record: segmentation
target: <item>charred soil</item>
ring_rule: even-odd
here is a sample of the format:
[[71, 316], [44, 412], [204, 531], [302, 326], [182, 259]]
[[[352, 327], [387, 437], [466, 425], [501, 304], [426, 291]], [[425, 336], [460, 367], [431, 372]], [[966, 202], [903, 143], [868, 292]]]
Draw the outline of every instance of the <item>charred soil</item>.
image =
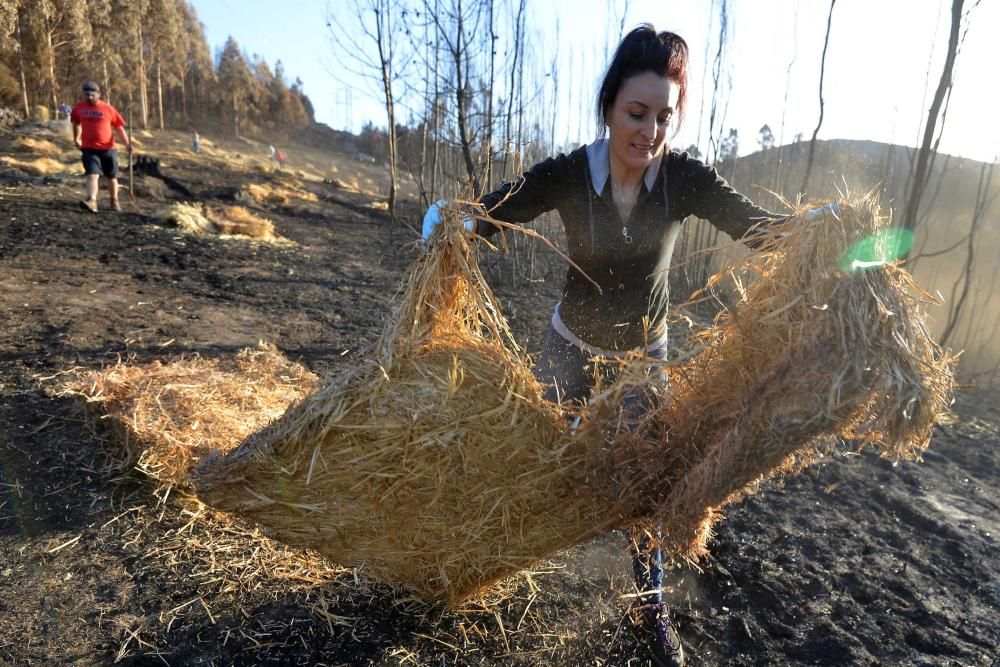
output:
[[[261, 558], [259, 534], [225, 532], [191, 516], [190, 505], [153, 494], [153, 487], [136, 472], [109, 473], [105, 465], [106, 441], [83, 422], [79, 401], [57, 393], [64, 373], [127, 361], [144, 362], [195, 354], [223, 358], [265, 340], [321, 376], [356, 362], [379, 333], [406, 268], [420, 251], [413, 230], [390, 221], [374, 193], [332, 182], [176, 153], [160, 167], [199, 201], [225, 204], [252, 183], [312, 195], [302, 202], [284, 197], [242, 202], [273, 222], [283, 244], [184, 233], [152, 215], [182, 193], [175, 188], [158, 188], [165, 201], [123, 197], [124, 212], [79, 210], [82, 177], [0, 177], [0, 496], [0, 663], [24, 664], [631, 665], [649, 664], [643, 635], [631, 620], [632, 586], [624, 536], [612, 534], [563, 553], [456, 611], [425, 603], [366, 579], [363, 567], [280, 568], [275, 557]], [[730, 509], [712, 544], [713, 555], [700, 573], [679, 566], [668, 573], [669, 596], [691, 664], [918, 664], [993, 665], [1000, 654], [1000, 569], [996, 555], [1000, 516], [1000, 411], [992, 397], [968, 390], [958, 398], [956, 423], [938, 429], [923, 463], [893, 465], [866, 454], [837, 456]], [[536, 351], [559, 287], [557, 279], [518, 289], [497, 288], [517, 337]], [[173, 146], [166, 138], [147, 141], [150, 154]], [[402, 213], [420, 219], [413, 202]]]

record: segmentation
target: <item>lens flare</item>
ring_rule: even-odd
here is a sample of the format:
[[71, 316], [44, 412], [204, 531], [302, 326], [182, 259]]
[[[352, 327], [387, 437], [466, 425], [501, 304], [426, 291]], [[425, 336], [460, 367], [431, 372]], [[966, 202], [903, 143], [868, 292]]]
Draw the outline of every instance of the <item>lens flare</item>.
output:
[[913, 244], [913, 233], [905, 229], [894, 228], [881, 231], [863, 238], [854, 243], [840, 256], [839, 263], [841, 270], [845, 273], [852, 273], [882, 266], [896, 261], [906, 256]]

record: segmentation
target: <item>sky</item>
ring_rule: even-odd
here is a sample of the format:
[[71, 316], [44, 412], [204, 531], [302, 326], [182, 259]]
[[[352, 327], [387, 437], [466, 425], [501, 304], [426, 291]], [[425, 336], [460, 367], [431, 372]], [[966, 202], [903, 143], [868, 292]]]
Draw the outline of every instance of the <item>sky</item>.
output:
[[[941, 73], [950, 24], [950, 0], [836, 0], [823, 85], [824, 107], [819, 139], [863, 139], [914, 146], [919, 144], [929, 105]], [[618, 37], [623, 11], [625, 30], [644, 22], [682, 35], [690, 46], [690, 76], [687, 120], [672, 141], [673, 146], [707, 145], [707, 123], [712, 85], [711, 69], [718, 29], [717, 15], [710, 25], [712, 0], [530, 0], [529, 29], [540, 38], [533, 42], [548, 52], [531, 54], [531, 58], [556, 62], [559, 70], [557, 144], [573, 147], [594, 139], [593, 96]], [[810, 139], [819, 119], [819, 74], [829, 3], [823, 0], [731, 0], [729, 65], [717, 114], [724, 129], [738, 129], [741, 155], [756, 151], [759, 129], [766, 123], [784, 144], [799, 134]], [[357, 132], [367, 120], [384, 127], [386, 118], [375, 88], [350, 79], [333, 59], [326, 18], [351, 22], [342, 0], [299, 0], [290, 5], [262, 0], [192, 0], [214, 54], [231, 34], [246, 52], [259, 55], [271, 64], [281, 59], [290, 78], [300, 77], [320, 122]], [[996, 86], [1000, 47], [995, 28], [1000, 25], [1000, 0], [981, 0], [973, 12], [957, 64], [954, 88], [939, 150], [981, 161], [994, 161], [1000, 153], [1000, 86]]]

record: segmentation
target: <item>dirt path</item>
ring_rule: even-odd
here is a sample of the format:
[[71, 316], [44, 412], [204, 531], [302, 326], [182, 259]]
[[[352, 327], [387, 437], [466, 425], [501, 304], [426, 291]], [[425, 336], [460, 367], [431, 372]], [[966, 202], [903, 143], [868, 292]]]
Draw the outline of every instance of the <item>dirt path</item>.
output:
[[[185, 235], [150, 216], [157, 205], [142, 200], [119, 214], [86, 215], [76, 208], [82, 178], [33, 183], [2, 178], [0, 182], [0, 577], [0, 661], [17, 664], [112, 663], [131, 664], [526, 665], [647, 665], [643, 643], [628, 619], [630, 577], [623, 537], [614, 534], [568, 552], [511, 582], [486, 599], [454, 612], [419, 604], [350, 570], [323, 584], [310, 584], [256, 559], [254, 537], [220, 538], [169, 499], [161, 503], [138, 475], [109, 476], [101, 470], [103, 442], [80, 421], [78, 404], [51, 391], [69, 368], [97, 368], [124, 358], [146, 361], [188, 354], [224, 357], [264, 339], [321, 375], [351, 361], [377, 333], [404, 270], [416, 254], [412, 233], [392, 229], [369, 195], [314, 181], [306, 185], [324, 203], [314, 207], [259, 206], [291, 244], [281, 245]], [[692, 664], [920, 664], [995, 665], [1000, 637], [1000, 569], [997, 558], [1000, 415], [994, 399], [968, 394], [959, 402], [957, 424], [939, 430], [924, 463], [893, 465], [866, 456], [840, 457], [737, 506], [721, 526], [704, 573], [674, 570], [669, 584]], [[270, 173], [230, 171], [175, 159], [170, 173], [198, 193], [240, 187], [249, 181], [274, 182]], [[538, 341], [558, 285], [547, 284], [534, 293], [505, 294], [519, 340]]]

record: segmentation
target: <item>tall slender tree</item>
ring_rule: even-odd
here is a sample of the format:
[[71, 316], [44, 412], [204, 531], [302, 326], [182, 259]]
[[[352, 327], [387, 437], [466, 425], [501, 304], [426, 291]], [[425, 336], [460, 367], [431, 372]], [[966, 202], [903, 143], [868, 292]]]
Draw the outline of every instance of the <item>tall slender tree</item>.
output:
[[7, 46], [7, 50], [15, 55], [17, 62], [17, 68], [19, 75], [19, 87], [25, 116], [30, 115], [30, 110], [27, 87], [24, 64], [21, 31], [23, 0], [0, 0], [0, 37]]
[[942, 107], [952, 86], [954, 66], [959, 52], [961, 26], [964, 14], [963, 12], [964, 0], [953, 0], [951, 10], [951, 25], [949, 33], [949, 40], [942, 73], [929, 110], [913, 176], [908, 185], [905, 207], [901, 223], [904, 228], [911, 230], [916, 226], [921, 200], [930, 176], [930, 165], [932, 158], [932, 144]]
[[59, 105], [60, 92], [60, 82], [57, 76], [57, 63], [65, 50], [84, 53], [90, 50], [92, 43], [92, 34], [90, 24], [87, 18], [87, 5], [76, 0], [33, 0], [23, 5], [28, 26], [42, 47], [44, 55], [44, 70], [49, 100], [53, 109]]
[[803, 195], [807, 192], [808, 181], [813, 167], [817, 137], [822, 125], [824, 117], [824, 98], [823, 91], [825, 74], [826, 58], [829, 42], [832, 24], [832, 16], [836, 0], [831, 0], [828, 17], [822, 53], [819, 81], [819, 106], [820, 110], [819, 117], [810, 142], [807, 162], [802, 181], [799, 190], [799, 195]]
[[156, 85], [156, 94], [157, 114], [159, 129], [163, 130], [166, 126], [163, 102], [164, 85], [175, 86], [180, 80], [181, 46], [182, 18], [179, 12], [176, 0], [149, 0], [148, 12], [144, 18], [148, 26], [146, 33], [152, 60], [151, 66]]
[[219, 83], [224, 95], [226, 110], [231, 116], [232, 125], [235, 136], [241, 136], [241, 116], [244, 104], [248, 98], [253, 84], [253, 77], [250, 71], [247, 61], [234, 38], [229, 36], [219, 55], [217, 68]]
[[374, 84], [373, 90], [378, 90], [386, 113], [390, 180], [388, 199], [390, 215], [395, 218], [398, 183], [398, 156], [396, 130], [397, 123], [395, 87], [409, 60], [409, 55], [400, 52], [404, 39], [409, 9], [401, 0], [352, 0], [349, 5], [341, 6], [339, 13], [335, 13], [333, 5], [328, 8], [328, 26], [334, 53], [347, 70]]

